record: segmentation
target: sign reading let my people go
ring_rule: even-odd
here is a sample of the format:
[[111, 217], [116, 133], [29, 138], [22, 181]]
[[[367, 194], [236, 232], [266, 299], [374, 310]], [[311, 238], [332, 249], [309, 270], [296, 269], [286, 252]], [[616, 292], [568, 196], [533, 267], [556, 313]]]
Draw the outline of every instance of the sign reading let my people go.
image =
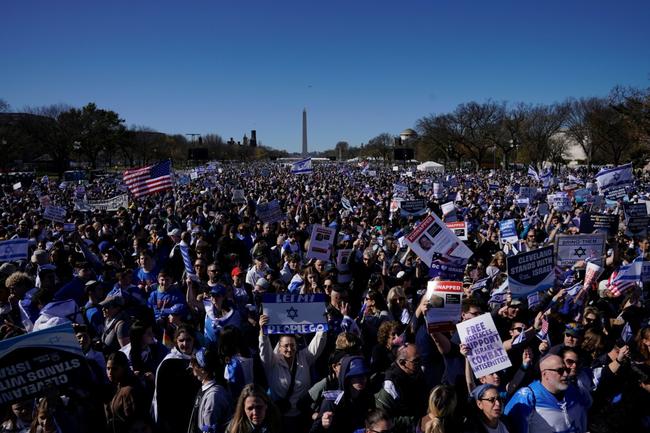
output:
[[326, 294], [306, 294], [302, 295], [284, 294], [265, 294], [263, 297], [263, 313], [269, 317], [269, 323], [265, 325], [263, 330], [265, 334], [303, 334], [312, 333], [320, 331], [327, 331], [328, 327], [326, 314], [326, 308], [325, 304], [326, 298]]

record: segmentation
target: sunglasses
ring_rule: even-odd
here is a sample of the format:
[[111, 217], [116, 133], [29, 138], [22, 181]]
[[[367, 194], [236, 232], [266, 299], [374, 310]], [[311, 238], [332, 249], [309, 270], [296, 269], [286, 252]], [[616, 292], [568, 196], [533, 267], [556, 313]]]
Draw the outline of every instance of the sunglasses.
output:
[[494, 396], [496, 397], [484, 398], [479, 399], [482, 401], [487, 401], [491, 404], [495, 404], [497, 401], [501, 403], [503, 402], [502, 398], [498, 396]]
[[523, 331], [523, 327], [515, 327], [510, 330], [515, 331], [521, 332]]

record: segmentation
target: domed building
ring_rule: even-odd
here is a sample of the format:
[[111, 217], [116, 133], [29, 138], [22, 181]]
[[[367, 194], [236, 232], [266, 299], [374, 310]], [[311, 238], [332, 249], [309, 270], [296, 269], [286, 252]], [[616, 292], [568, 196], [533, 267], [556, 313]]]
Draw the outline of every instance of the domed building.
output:
[[400, 137], [402, 144], [403, 144], [417, 137], [417, 132], [411, 128], [407, 128], [400, 133]]

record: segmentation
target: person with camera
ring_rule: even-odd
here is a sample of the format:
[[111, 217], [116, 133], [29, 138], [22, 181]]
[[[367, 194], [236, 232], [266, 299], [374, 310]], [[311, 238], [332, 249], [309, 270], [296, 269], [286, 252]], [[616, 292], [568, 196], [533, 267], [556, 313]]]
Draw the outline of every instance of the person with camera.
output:
[[269, 337], [263, 333], [265, 325], [269, 323], [269, 316], [262, 314], [259, 321], [260, 328], [259, 341], [260, 355], [271, 393], [271, 397], [280, 410], [283, 419], [284, 431], [288, 433], [302, 432], [306, 426], [309, 411], [301, 411], [299, 407], [299, 401], [308, 401], [308, 391], [311, 385], [310, 368], [322, 353], [326, 344], [326, 333], [322, 331], [316, 332], [312, 340], [308, 346], [299, 351], [295, 335], [288, 334], [280, 336], [278, 344], [273, 350]]

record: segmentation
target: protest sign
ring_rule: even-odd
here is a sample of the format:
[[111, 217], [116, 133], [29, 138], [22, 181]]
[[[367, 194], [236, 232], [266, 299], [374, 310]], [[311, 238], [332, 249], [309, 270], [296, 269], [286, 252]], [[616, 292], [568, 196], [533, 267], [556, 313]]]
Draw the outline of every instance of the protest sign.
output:
[[86, 389], [90, 381], [88, 366], [78, 341], [70, 325], [66, 324], [0, 341], [0, 373], [3, 378], [0, 395], [0, 404], [9, 405], [15, 402], [33, 399], [43, 395], [53, 389], [60, 391], [68, 387], [76, 386]]
[[234, 189], [232, 192], [232, 202], [237, 204], [246, 203], [246, 201], [243, 189]]
[[579, 189], [574, 191], [574, 198], [576, 202], [576, 203], [580, 204], [585, 203], [593, 199], [592, 198], [591, 190], [585, 188], [583, 189]]
[[503, 344], [490, 313], [484, 314], [462, 322], [456, 325], [461, 342], [469, 347], [469, 353], [467, 358], [476, 378], [482, 377], [498, 371], [504, 370], [512, 365], [508, 356], [503, 347]]
[[424, 296], [427, 300], [429, 308], [426, 310], [425, 319], [430, 332], [440, 332], [453, 330], [455, 324], [460, 320], [461, 312], [461, 303], [463, 295], [463, 289], [462, 282], [450, 281], [429, 281], [427, 285], [427, 290]]
[[617, 233], [618, 229], [619, 219], [618, 215], [606, 214], [592, 214], [591, 218], [594, 230], [605, 231], [609, 236], [613, 236]]
[[512, 256], [507, 257], [508, 281], [508, 286], [513, 296], [521, 296], [526, 295], [535, 290], [542, 291], [554, 286], [555, 279], [553, 250], [553, 246], [546, 247]]
[[17, 238], [19, 239], [14, 239], [0, 242], [0, 262], [7, 261], [13, 261], [27, 259], [28, 257], [28, 248], [29, 240], [25, 239]]
[[513, 218], [508, 220], [500, 221], [499, 224], [499, 235], [501, 244], [510, 243], [515, 243], [519, 239], [516, 228], [515, 221]]
[[397, 172], [399, 171], [399, 167], [397, 166], [393, 166], [392, 169], [393, 172]]
[[108, 199], [102, 200], [89, 200], [85, 203], [88, 209], [92, 210], [109, 211], [117, 211], [120, 207], [128, 208], [128, 194], [123, 194]]
[[530, 199], [528, 198], [517, 198], [519, 199], [515, 199], [515, 205], [520, 208], [526, 208], [530, 203]]
[[408, 194], [409, 189], [407, 185], [399, 183], [395, 183], [394, 185], [393, 183], [393, 197], [397, 197], [406, 198]]
[[446, 226], [461, 240], [466, 241], [468, 240], [468, 234], [467, 223], [464, 221], [458, 221], [456, 222], [446, 222]]
[[544, 216], [549, 214], [549, 207], [548, 203], [541, 203], [538, 205], [537, 212], [540, 216]]
[[327, 331], [328, 327], [326, 315], [326, 294], [308, 294], [304, 295], [282, 294], [264, 294], [262, 302], [263, 306], [263, 313], [269, 317], [269, 322], [263, 328], [264, 334], [304, 334], [322, 331]]
[[404, 200], [399, 202], [400, 212], [401, 216], [420, 216], [424, 215], [427, 211], [427, 204], [426, 200], [420, 199], [416, 200]]
[[555, 248], [557, 260], [557, 265], [564, 267], [568, 267], [573, 266], [577, 261], [590, 259], [594, 263], [601, 265], [603, 256], [605, 251], [606, 236], [603, 234], [580, 234], [576, 235], [560, 234], [556, 236], [555, 243]]
[[330, 256], [333, 249], [333, 245], [336, 231], [335, 229], [316, 224], [313, 227], [310, 240], [309, 247], [307, 254], [307, 258], [312, 259], [328, 261], [330, 260]]
[[283, 214], [278, 201], [274, 200], [267, 203], [263, 203], [257, 204], [256, 209], [256, 213], [258, 217], [262, 222], [271, 224], [277, 222], [281, 221], [285, 219], [285, 215]]
[[445, 218], [445, 221], [454, 222], [456, 221], [456, 209], [455, 205], [453, 201], [448, 202], [441, 205], [441, 210]]
[[567, 193], [561, 192], [553, 194], [549, 194], [547, 198], [549, 202], [553, 207], [556, 210], [560, 212], [568, 212], [572, 211], [573, 207], [570, 199]]
[[435, 214], [429, 214], [412, 232], [407, 235], [405, 240], [407, 244], [426, 265], [430, 266], [434, 258], [445, 260], [454, 260], [459, 261], [469, 259], [473, 253], [472, 252]]
[[519, 198], [524, 199], [522, 198], [527, 198], [532, 201], [533, 200], [534, 200], [537, 194], [537, 188], [533, 187], [520, 187], [519, 192]]
[[434, 182], [432, 187], [433, 195], [434, 198], [442, 198], [444, 193], [442, 184], [437, 182]]
[[634, 236], [645, 236], [647, 232], [647, 228], [650, 221], [645, 203], [624, 203], [625, 223], [628, 231]]
[[22, 183], [20, 182], [16, 182], [18, 183], [13, 184], [13, 190], [16, 191], [22, 188]]
[[57, 222], [64, 223], [66, 214], [67, 213], [65, 208], [56, 206], [49, 206], [44, 209], [43, 217], [52, 221]]
[[74, 232], [76, 229], [76, 224], [74, 223], [64, 223], [64, 227], [63, 228], [64, 232]]
[[349, 264], [349, 260], [353, 250], [351, 249], [343, 249], [337, 250], [336, 267], [338, 272], [337, 277], [337, 282], [340, 284], [346, 284], [350, 282], [352, 278], [352, 276]]
[[429, 269], [429, 277], [434, 278], [438, 277], [442, 280], [455, 281], [462, 281], [465, 271], [466, 265], [466, 261], [461, 261], [458, 263], [451, 263], [438, 259], [434, 259]]

